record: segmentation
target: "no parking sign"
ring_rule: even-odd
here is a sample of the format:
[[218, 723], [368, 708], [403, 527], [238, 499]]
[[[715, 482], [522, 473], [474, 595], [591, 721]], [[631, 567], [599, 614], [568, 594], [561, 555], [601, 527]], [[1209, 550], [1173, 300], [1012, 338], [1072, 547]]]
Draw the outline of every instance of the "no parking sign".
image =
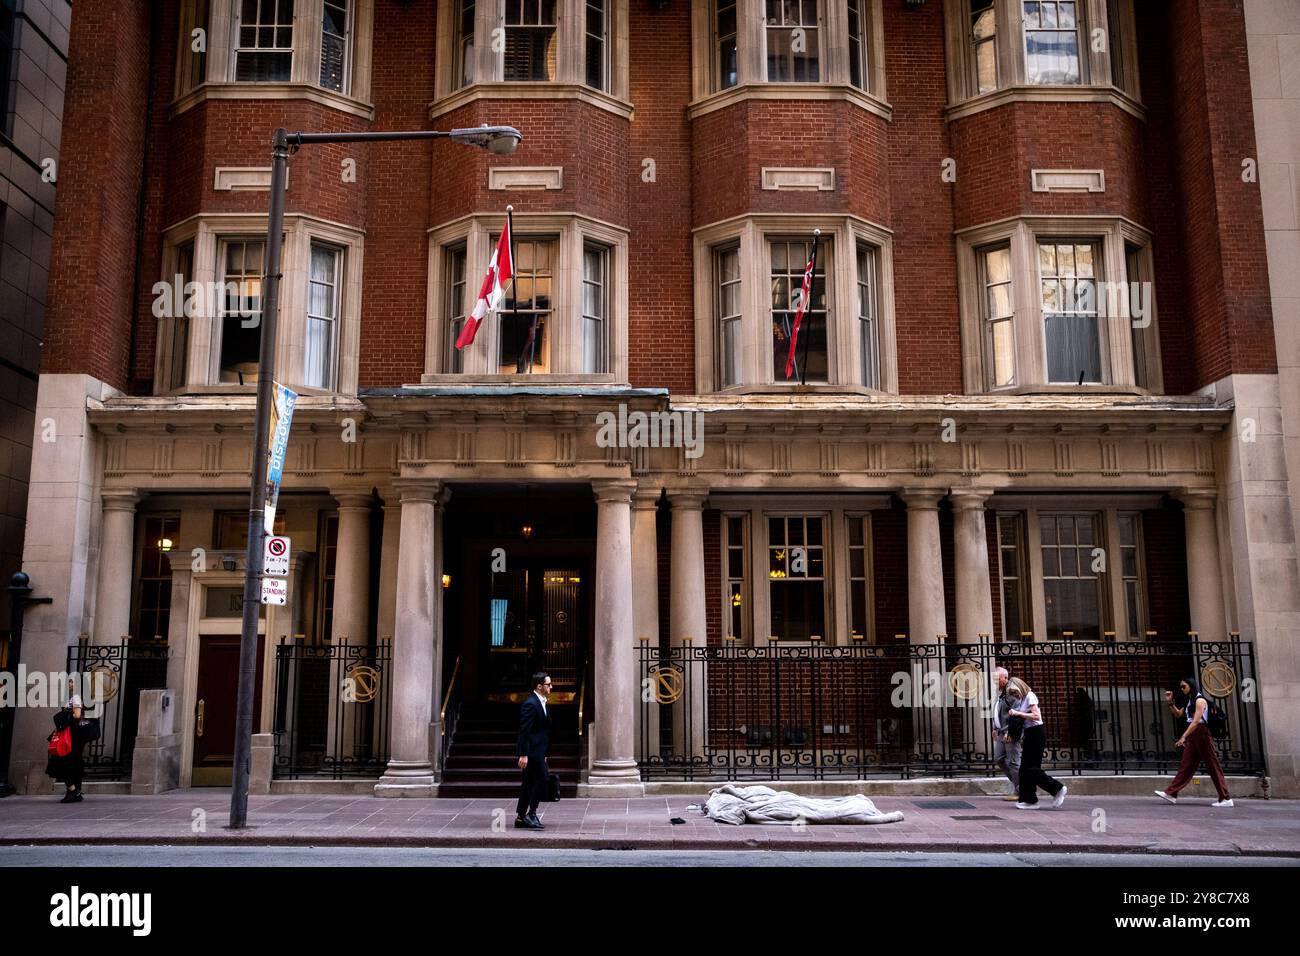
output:
[[267, 536], [265, 539], [264, 550], [263, 573], [272, 576], [287, 576], [289, 572], [290, 556], [290, 539], [285, 536]]

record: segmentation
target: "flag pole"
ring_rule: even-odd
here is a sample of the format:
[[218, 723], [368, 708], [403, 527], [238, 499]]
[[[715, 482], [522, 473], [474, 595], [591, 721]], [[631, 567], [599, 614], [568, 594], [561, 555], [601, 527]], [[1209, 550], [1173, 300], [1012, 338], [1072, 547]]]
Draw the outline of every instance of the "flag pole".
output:
[[814, 239], [811, 258], [812, 268], [809, 284], [808, 302], [802, 303], [805, 315], [809, 321], [809, 327], [808, 332], [805, 336], [801, 374], [801, 385], [807, 385], [806, 379], [808, 364], [808, 355], [809, 341], [811, 337], [811, 302], [815, 288], [815, 278], [820, 232], [819, 228], [814, 230]]

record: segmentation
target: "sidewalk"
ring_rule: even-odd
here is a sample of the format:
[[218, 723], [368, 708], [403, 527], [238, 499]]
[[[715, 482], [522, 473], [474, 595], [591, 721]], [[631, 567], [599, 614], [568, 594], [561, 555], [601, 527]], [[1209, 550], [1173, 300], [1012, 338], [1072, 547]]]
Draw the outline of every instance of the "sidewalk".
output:
[[541, 806], [545, 832], [514, 830], [513, 802], [496, 799], [387, 799], [368, 796], [252, 796], [247, 830], [228, 831], [229, 791], [205, 788], [148, 796], [89, 796], [80, 804], [62, 805], [55, 796], [16, 796], [0, 800], [0, 844], [216, 844], [465, 847], [483, 846], [609, 849], [790, 849], [957, 852], [964, 851], [1185, 853], [1300, 857], [1300, 801], [1239, 799], [1233, 809], [1211, 809], [1208, 799], [1188, 798], [1172, 807], [1154, 797], [1071, 796], [1061, 810], [1022, 811], [996, 797], [880, 797], [873, 800], [880, 811], [902, 810], [905, 821], [885, 825], [792, 827], [719, 824], [686, 807], [705, 796], [666, 796], [631, 799], [574, 799]]

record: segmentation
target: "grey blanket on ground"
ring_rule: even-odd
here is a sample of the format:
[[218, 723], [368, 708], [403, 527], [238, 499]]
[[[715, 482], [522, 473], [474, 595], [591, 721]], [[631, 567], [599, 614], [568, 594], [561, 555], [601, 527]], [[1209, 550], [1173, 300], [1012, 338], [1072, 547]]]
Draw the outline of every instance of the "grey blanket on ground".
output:
[[829, 798], [807, 797], [762, 786], [742, 787], [728, 784], [712, 790], [700, 810], [712, 819], [726, 823], [793, 824], [800, 821], [810, 824], [877, 824], [903, 821], [904, 815], [901, 811], [882, 812], [863, 794]]

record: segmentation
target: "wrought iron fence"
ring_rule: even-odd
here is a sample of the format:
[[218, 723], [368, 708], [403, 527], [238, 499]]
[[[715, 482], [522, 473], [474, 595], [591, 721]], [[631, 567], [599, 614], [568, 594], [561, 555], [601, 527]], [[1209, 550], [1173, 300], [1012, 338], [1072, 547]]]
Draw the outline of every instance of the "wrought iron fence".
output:
[[337, 644], [309, 645], [299, 639], [281, 639], [275, 650], [274, 721], [275, 753], [272, 776], [276, 779], [321, 778], [325, 779], [370, 778], [381, 776], [388, 763], [391, 715], [392, 644], [386, 640], [375, 646]]
[[132, 757], [138, 724], [140, 690], [166, 688], [167, 666], [171, 648], [165, 643], [126, 639], [114, 644], [93, 644], [83, 640], [67, 649], [68, 675], [81, 674], [81, 687], [94, 687], [100, 700], [100, 738], [87, 745], [84, 755], [86, 779], [116, 781], [130, 778]]
[[1002, 666], [1028, 683], [1040, 702], [1049, 741], [1043, 768], [1060, 774], [1172, 774], [1181, 757], [1172, 744], [1183, 729], [1163, 698], [1182, 678], [1195, 677], [1227, 716], [1227, 728], [1215, 741], [1226, 773], [1263, 774], [1265, 770], [1253, 644], [1235, 638], [1222, 641], [1116, 642], [1060, 641], [829, 646], [803, 643], [750, 647], [737, 645], [657, 647], [643, 642], [639, 654], [641, 683], [640, 768], [645, 779], [734, 780], [994, 775], [991, 710], [996, 704], [995, 667]]

